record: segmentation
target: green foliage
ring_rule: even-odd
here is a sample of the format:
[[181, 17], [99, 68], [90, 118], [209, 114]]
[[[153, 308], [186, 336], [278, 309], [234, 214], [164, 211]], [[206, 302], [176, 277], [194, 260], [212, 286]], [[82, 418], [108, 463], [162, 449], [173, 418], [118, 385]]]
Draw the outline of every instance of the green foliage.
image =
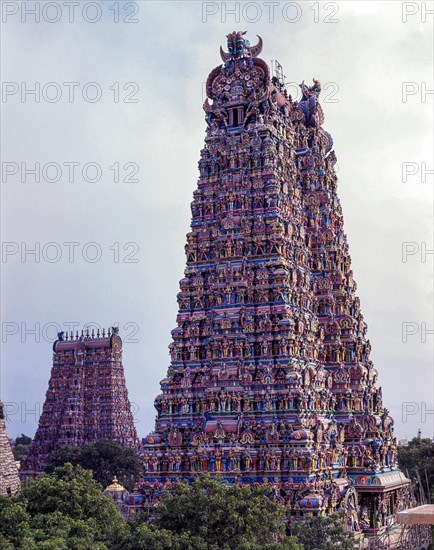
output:
[[30, 526], [29, 524], [30, 518], [27, 512], [25, 502], [20, 502], [16, 497], [10, 497], [0, 496], [0, 532], [1, 538], [18, 547], [20, 543], [30, 531]]
[[303, 518], [293, 524], [293, 533], [298, 541], [310, 550], [354, 550], [358, 547], [352, 533], [345, 530], [343, 520], [339, 514], [333, 514], [329, 516], [318, 516]]
[[[155, 521], [150, 525], [142, 515], [129, 522], [130, 530], [111, 550], [305, 550], [293, 537], [285, 537], [282, 520], [284, 516], [284, 508], [270, 501], [264, 488], [241, 487], [231, 487], [205, 476], [198, 479], [191, 485], [184, 483], [178, 485], [173, 494], [168, 494], [157, 508]], [[279, 537], [281, 542], [275, 542]]]
[[2, 533], [0, 531], [0, 548], [3, 550], [14, 550], [14, 547], [12, 543], [6, 539]]
[[139, 458], [137, 452], [133, 449], [126, 447], [115, 441], [105, 440], [86, 444], [82, 447], [64, 446], [50, 454], [47, 459], [44, 469], [48, 473], [52, 472], [57, 467], [61, 466], [66, 463], [70, 463], [74, 465], [80, 465], [86, 469], [92, 470], [94, 478], [103, 485], [104, 488], [111, 484], [114, 476], [129, 490], [133, 489], [135, 481], [139, 479], [142, 471]]
[[229, 486], [208, 477], [202, 477], [195, 480], [191, 486], [180, 484], [176, 487], [174, 494], [167, 495], [157, 509], [156, 525], [161, 529], [170, 531], [179, 536], [188, 536], [190, 540], [188, 548], [200, 550], [203, 548], [209, 550], [247, 550], [285, 548], [281, 545], [276, 545], [277, 538], [284, 538], [284, 527], [282, 521], [285, 516], [284, 508], [268, 499], [265, 488], [248, 486]]
[[[420, 484], [426, 497], [430, 502], [434, 502], [434, 444], [431, 439], [424, 439], [414, 438], [407, 447], [402, 447], [398, 449], [398, 460], [400, 468], [404, 473], [409, 475], [416, 485]], [[416, 490], [416, 496], [420, 498], [419, 490]]]
[[206, 542], [200, 539], [200, 546], [195, 545], [190, 536], [186, 534], [179, 535], [170, 531], [158, 529], [154, 526], [143, 523], [139, 525], [133, 525], [127, 537], [120, 541], [119, 546], [113, 547], [113, 550], [185, 550], [202, 549], [207, 550]]
[[92, 472], [68, 463], [25, 484], [17, 495], [12, 497], [0, 497], [0, 549], [45, 550], [353, 550], [355, 546], [353, 536], [344, 531], [342, 518], [338, 516], [306, 518], [296, 522], [293, 530], [296, 536], [286, 537], [284, 526], [285, 509], [268, 498], [266, 487], [230, 486], [207, 476], [197, 478], [191, 486], [185, 483], [178, 484], [172, 494], [167, 494], [156, 510], [156, 518], [150, 525], [143, 514], [128, 522], [123, 519], [111, 499], [102, 494], [102, 486], [92, 478]]
[[22, 435], [16, 437], [15, 442], [18, 446], [18, 444], [25, 445], [30, 445], [32, 438], [24, 434], [20, 434]]
[[[187, 532], [179, 533], [175, 533], [169, 530], [159, 529], [151, 525], [143, 524], [134, 529], [133, 528], [128, 536], [116, 550], [212, 550], [217, 547], [215, 543], [211, 543], [202, 536], [192, 534]], [[267, 550], [303, 550], [302, 546], [296, 543], [294, 537], [286, 537], [279, 543], [272, 543], [264, 545], [263, 548]], [[256, 550], [260, 548], [257, 541], [246, 542], [242, 547], [237, 547], [236, 544], [225, 539], [220, 546], [222, 549], [231, 548], [231, 549], [242, 548], [252, 550]]]
[[16, 497], [0, 497], [0, 548], [17, 548], [25, 550], [41, 549], [50, 550], [108, 550], [119, 538], [123, 536], [127, 526], [111, 499], [102, 494], [102, 487], [92, 478], [92, 474], [78, 466], [74, 468], [70, 463], [55, 470], [52, 475], [45, 474], [25, 484]]
[[15, 445], [13, 449], [13, 453], [15, 460], [20, 461], [24, 459], [28, 452], [30, 444], [32, 440], [30, 437], [23, 434], [20, 435], [22, 436], [18, 436], [15, 440]]

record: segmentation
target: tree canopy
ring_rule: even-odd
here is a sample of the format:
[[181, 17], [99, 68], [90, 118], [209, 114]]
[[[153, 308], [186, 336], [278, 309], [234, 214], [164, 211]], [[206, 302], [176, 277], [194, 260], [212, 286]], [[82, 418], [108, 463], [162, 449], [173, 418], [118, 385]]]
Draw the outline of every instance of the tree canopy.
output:
[[434, 503], [434, 444], [432, 440], [427, 438], [422, 438], [414, 437], [407, 447], [400, 447], [398, 450], [398, 460], [400, 468], [403, 472], [411, 478], [415, 486], [420, 488], [416, 492], [420, 501], [422, 495], [425, 495], [425, 499]]
[[26, 445], [30, 445], [32, 438], [22, 433], [21, 434], [21, 435], [16, 437], [15, 442], [17, 444]]
[[119, 482], [124, 485], [126, 489], [132, 490], [136, 481], [139, 479], [142, 471], [140, 461], [136, 450], [126, 447], [115, 441], [107, 440], [102, 440], [97, 442], [85, 444], [83, 447], [63, 446], [49, 455], [46, 461], [44, 468], [47, 473], [53, 472], [55, 468], [68, 463], [75, 465], [79, 465], [86, 469], [92, 470], [94, 478], [106, 488], [112, 481], [114, 476], [118, 477]]
[[[299, 548], [293, 539], [285, 538], [283, 520], [286, 512], [282, 506], [271, 501], [267, 496], [265, 488], [249, 486], [228, 486], [207, 476], [195, 480], [191, 486], [183, 483], [178, 485], [173, 494], [167, 495], [156, 510], [157, 518], [155, 523], [158, 528], [170, 531], [176, 534], [191, 537], [191, 549], [224, 550], [247, 550], [283, 548]], [[277, 546], [276, 542], [280, 538], [283, 542]]]
[[317, 516], [304, 518], [294, 523], [293, 529], [293, 533], [298, 541], [310, 550], [353, 550], [358, 548], [353, 534], [345, 530], [343, 526], [343, 520], [341, 516], [335, 513], [328, 516]]
[[39, 549], [58, 550], [68, 549], [83, 550], [87, 549], [108, 550], [124, 532], [125, 522], [111, 499], [103, 495], [101, 485], [92, 478], [92, 473], [78, 466], [74, 468], [70, 463], [58, 468], [50, 475], [45, 474], [26, 483], [15, 497], [0, 497], [0, 545], [2, 549], [17, 548], [27, 550]]
[[206, 476], [197, 478], [192, 484], [182, 483], [176, 485], [172, 493], [167, 494], [156, 508], [153, 521], [148, 522], [145, 514], [139, 514], [134, 520], [126, 521], [119, 512], [110, 498], [102, 493], [102, 487], [92, 476], [92, 472], [69, 463], [24, 484], [16, 496], [0, 497], [0, 548], [6, 550], [18, 549], [27, 550], [41, 549], [48, 550], [354, 550], [354, 537], [344, 531], [342, 518], [337, 515], [296, 520], [291, 538], [285, 534], [285, 508], [269, 498], [265, 487], [228, 485]]
[[31, 437], [22, 434], [15, 438], [15, 444], [13, 448], [13, 452], [15, 460], [20, 461], [27, 455], [31, 441], [32, 441]]

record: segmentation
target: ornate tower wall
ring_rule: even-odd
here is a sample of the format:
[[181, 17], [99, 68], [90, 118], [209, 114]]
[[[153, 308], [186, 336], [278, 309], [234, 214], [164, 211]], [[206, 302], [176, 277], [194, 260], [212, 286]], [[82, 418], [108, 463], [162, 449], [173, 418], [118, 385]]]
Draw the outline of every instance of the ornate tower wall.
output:
[[15, 461], [5, 427], [5, 422], [4, 411], [2, 402], [0, 402], [0, 495], [9, 495], [13, 494], [18, 490], [20, 483], [18, 472]]
[[408, 498], [408, 482], [397, 469], [393, 421], [382, 404], [381, 390], [376, 387], [377, 374], [369, 358], [370, 347], [354, 281], [337, 188], [332, 137], [323, 128], [324, 116], [319, 100], [321, 85], [316, 79], [312, 87], [301, 83], [302, 100], [293, 102], [279, 77], [271, 77], [268, 65], [258, 57], [263, 45], [250, 46], [241, 32], [228, 35], [228, 52], [220, 51], [224, 63], [213, 70], [207, 79], [205, 109], [207, 130], [199, 164], [199, 178], [192, 204], [192, 222], [185, 249], [187, 262], [178, 297], [179, 311], [170, 349], [171, 364], [155, 403], [158, 412], [155, 431], [144, 440], [142, 495], [131, 496], [131, 503], [155, 501], [167, 483], [182, 478], [191, 480], [199, 472], [209, 472], [230, 482], [268, 484], [271, 498], [285, 502], [289, 515], [329, 513], [344, 508], [350, 529], [378, 530]]
[[138, 440], [127, 392], [122, 360], [122, 340], [118, 334], [118, 328], [112, 330], [78, 335], [60, 333], [53, 347], [53, 363], [49, 385], [38, 428], [28, 454], [22, 465], [23, 476], [41, 472], [46, 455], [64, 445], [81, 446], [86, 443], [93, 442], [103, 439], [116, 440], [125, 446], [138, 447]]

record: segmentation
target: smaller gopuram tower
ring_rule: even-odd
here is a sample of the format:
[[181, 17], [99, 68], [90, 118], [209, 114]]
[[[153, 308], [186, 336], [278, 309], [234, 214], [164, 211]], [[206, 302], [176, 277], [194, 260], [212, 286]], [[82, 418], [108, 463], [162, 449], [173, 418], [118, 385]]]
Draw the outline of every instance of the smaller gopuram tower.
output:
[[17, 469], [12, 451], [5, 427], [5, 421], [3, 404], [0, 400], [0, 495], [9, 495], [13, 494], [18, 490], [20, 483]]
[[22, 464], [21, 472], [23, 477], [36, 475], [42, 471], [44, 462], [48, 454], [64, 445], [80, 446], [103, 439], [119, 441], [123, 445], [139, 449], [139, 444], [127, 391], [122, 361], [122, 340], [118, 333], [118, 328], [107, 329], [77, 334], [60, 332], [53, 348], [54, 353], [52, 370], [45, 401], [37, 430], [28, 455]]

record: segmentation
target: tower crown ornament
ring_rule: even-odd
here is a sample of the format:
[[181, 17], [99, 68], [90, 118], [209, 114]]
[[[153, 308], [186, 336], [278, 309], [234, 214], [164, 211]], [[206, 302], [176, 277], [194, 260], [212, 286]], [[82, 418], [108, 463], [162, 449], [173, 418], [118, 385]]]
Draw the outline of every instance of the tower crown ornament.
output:
[[221, 46], [220, 49], [220, 54], [222, 59], [225, 63], [232, 58], [237, 57], [257, 57], [261, 53], [263, 45], [262, 38], [258, 36], [259, 42], [254, 46], [250, 46], [250, 42], [244, 38], [246, 31], [234, 31], [227, 35], [227, 46], [228, 52], [225, 52]]

